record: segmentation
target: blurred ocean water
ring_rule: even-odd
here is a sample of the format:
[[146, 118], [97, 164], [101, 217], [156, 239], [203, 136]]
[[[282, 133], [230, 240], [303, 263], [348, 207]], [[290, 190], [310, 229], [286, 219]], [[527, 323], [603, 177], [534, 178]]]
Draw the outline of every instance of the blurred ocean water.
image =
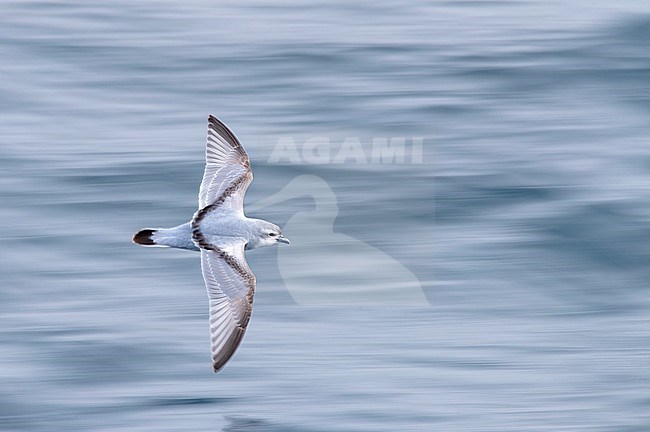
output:
[[[186, 2], [125, 2], [37, 1], [4, 2], [0, 10], [0, 201], [0, 431], [206, 430], [221, 431], [647, 431], [650, 426], [650, 319], [649, 315], [650, 129], [650, 4], [635, 1], [513, 2], [440, 1], [422, 2], [243, 2], [226, 6], [198, 0]], [[194, 213], [202, 167], [207, 114], [217, 115], [235, 131], [251, 156], [255, 177], [246, 200], [252, 206], [280, 193], [283, 197], [251, 213], [289, 227], [294, 249], [253, 251], [248, 259], [259, 280], [254, 315], [240, 350], [222, 372], [214, 376], [209, 365], [207, 304], [196, 253], [142, 248], [130, 244], [131, 234], [145, 226], [171, 226], [185, 221]], [[350, 137], [358, 139], [368, 157], [374, 138], [423, 138], [421, 163], [366, 163], [352, 157], [343, 162], [278, 161], [271, 156], [288, 136], [301, 152], [310, 137], [329, 137], [333, 156]], [[417, 300], [408, 306], [378, 292], [396, 285]], [[353, 280], [345, 298], [338, 289]]]

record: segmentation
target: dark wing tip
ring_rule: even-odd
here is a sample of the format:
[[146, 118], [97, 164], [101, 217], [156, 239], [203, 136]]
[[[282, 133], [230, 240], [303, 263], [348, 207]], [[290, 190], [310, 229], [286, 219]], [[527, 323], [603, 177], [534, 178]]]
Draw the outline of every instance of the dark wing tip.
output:
[[213, 115], [209, 115], [208, 120], [208, 130], [213, 132], [222, 137], [227, 141], [230, 146], [238, 152], [241, 157], [241, 163], [246, 166], [250, 167], [248, 156], [245, 151], [242, 145], [231, 130], [221, 121]]
[[134, 235], [132, 241], [137, 244], [145, 246], [151, 246], [156, 245], [152, 237], [156, 230], [150, 229], [143, 229]]
[[238, 348], [243, 338], [246, 328], [238, 327], [229, 338], [228, 342], [222, 351], [212, 355], [212, 368], [214, 373], [217, 373], [224, 368], [225, 365], [231, 360]]
[[232, 131], [221, 121], [213, 115], [209, 115], [208, 120], [208, 128], [213, 131], [227, 139], [230, 145], [235, 148], [242, 148], [241, 144]]

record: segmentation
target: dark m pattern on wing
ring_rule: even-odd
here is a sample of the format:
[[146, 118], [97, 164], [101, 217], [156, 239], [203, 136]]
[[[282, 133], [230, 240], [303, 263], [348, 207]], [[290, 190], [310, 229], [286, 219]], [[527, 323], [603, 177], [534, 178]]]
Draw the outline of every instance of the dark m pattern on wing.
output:
[[[249, 304], [252, 304], [255, 284], [255, 278], [253, 274], [242, 266], [236, 258], [227, 252], [208, 242], [204, 235], [199, 228], [202, 221], [209, 213], [217, 208], [235, 191], [239, 188], [249, 174], [247, 173], [238, 178], [227, 188], [223, 192], [219, 198], [214, 203], [209, 205], [198, 211], [191, 224], [192, 228], [192, 238], [199, 248], [213, 252], [218, 256], [242, 278], [248, 284], [249, 291], [246, 297]], [[238, 324], [245, 327], [247, 322]]]

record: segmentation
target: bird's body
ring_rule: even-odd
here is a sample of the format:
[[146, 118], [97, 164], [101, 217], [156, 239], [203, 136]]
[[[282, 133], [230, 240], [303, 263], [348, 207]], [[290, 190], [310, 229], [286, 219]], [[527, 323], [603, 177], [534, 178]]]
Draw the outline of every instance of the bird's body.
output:
[[245, 217], [243, 209], [244, 194], [253, 177], [248, 156], [234, 134], [215, 117], [210, 116], [208, 123], [208, 138], [206, 150], [206, 166], [199, 193], [199, 208], [190, 221], [173, 228], [143, 229], [134, 235], [133, 242], [145, 246], [171, 247], [201, 252], [202, 271], [208, 293], [210, 305], [210, 327], [213, 370], [218, 372], [232, 356], [239, 345], [251, 316], [256, 280], [245, 259], [244, 250], [281, 243], [290, 243], [282, 235], [279, 227], [267, 221]]

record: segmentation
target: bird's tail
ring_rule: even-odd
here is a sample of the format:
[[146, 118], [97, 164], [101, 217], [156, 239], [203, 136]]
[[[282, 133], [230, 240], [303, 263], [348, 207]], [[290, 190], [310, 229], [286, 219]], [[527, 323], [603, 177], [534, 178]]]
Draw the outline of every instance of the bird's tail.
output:
[[189, 222], [173, 228], [145, 228], [136, 233], [133, 237], [133, 243], [148, 247], [170, 247], [198, 251], [199, 249], [194, 243], [192, 237], [192, 230], [191, 223]]
[[153, 238], [153, 235], [158, 231], [154, 229], [143, 229], [136, 233], [133, 237], [133, 242], [140, 245], [145, 246], [158, 246], [158, 245]]

